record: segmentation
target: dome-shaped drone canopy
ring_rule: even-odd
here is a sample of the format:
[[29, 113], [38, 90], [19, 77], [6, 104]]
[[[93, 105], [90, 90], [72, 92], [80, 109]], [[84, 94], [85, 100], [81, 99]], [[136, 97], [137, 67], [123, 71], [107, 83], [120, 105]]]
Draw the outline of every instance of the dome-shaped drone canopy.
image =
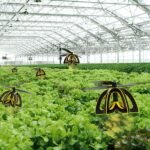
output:
[[114, 81], [93, 81], [99, 86], [90, 88], [85, 88], [82, 90], [91, 90], [102, 89], [106, 89], [106, 90], [102, 92], [102, 93], [99, 97], [97, 101], [96, 110], [96, 114], [104, 114], [116, 112], [128, 113], [131, 112], [138, 112], [138, 107], [134, 98], [130, 92], [124, 88], [122, 87], [128, 87], [137, 85], [142, 84], [146, 84], [150, 83], [150, 82], [143, 82], [127, 84], [123, 85], [124, 84], [118, 84]]
[[18, 89], [14, 87], [7, 87], [5, 88], [10, 88], [10, 90], [3, 92], [1, 96], [0, 97], [0, 102], [6, 106], [11, 106], [15, 107], [16, 106], [21, 107], [22, 105], [22, 100], [21, 95], [16, 91], [23, 92], [28, 94], [32, 94], [29, 92], [24, 90]]
[[40, 68], [34, 68], [37, 70], [36, 73], [36, 77], [45, 77], [46, 74], [44, 70]]
[[[136, 103], [133, 97], [126, 89], [119, 87], [124, 85], [117, 85], [117, 83], [112, 81], [103, 81], [102, 84], [107, 86], [108, 89], [104, 91], [98, 99], [96, 107], [96, 114], [111, 113], [117, 111], [119, 111], [123, 113], [134, 112], [138, 112], [138, 108]], [[102, 103], [103, 102], [105, 103]]]
[[63, 50], [67, 52], [67, 54], [64, 54], [59, 57], [61, 57], [65, 56], [64, 63], [65, 64], [71, 65], [73, 65], [71, 64], [76, 65], [80, 63], [79, 56], [75, 54], [69, 50], [65, 48], [60, 48]]
[[18, 71], [17, 67], [14, 67], [11, 69], [13, 73], [16, 73]]

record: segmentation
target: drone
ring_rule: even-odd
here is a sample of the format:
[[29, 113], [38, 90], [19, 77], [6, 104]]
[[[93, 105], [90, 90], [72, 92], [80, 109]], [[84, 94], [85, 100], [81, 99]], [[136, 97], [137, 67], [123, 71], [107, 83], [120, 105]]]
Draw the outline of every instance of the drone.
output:
[[32, 61], [32, 57], [30, 55], [28, 58], [29, 61]]
[[136, 102], [134, 98], [129, 91], [122, 87], [124, 87], [133, 86], [139, 84], [145, 84], [145, 82], [122, 85], [124, 84], [118, 84], [114, 81], [96, 81], [94, 83], [98, 84], [98, 86], [96, 87], [90, 88], [86, 88], [83, 90], [90, 90], [101, 89], [105, 89], [99, 97], [97, 101], [96, 110], [96, 114], [109, 114], [115, 112], [127, 113], [132, 112], [138, 112], [138, 108]]
[[14, 67], [10, 70], [12, 70], [12, 73], [16, 73], [18, 71], [17, 67]]
[[0, 97], [0, 102], [6, 106], [10, 106], [15, 107], [16, 106], [21, 107], [22, 105], [22, 100], [21, 95], [16, 91], [23, 92], [28, 94], [32, 94], [31, 93], [24, 90], [18, 89], [14, 87], [8, 87], [6, 88], [10, 88], [10, 90], [3, 92], [1, 96]]
[[3, 61], [4, 60], [7, 60], [8, 59], [7, 54], [6, 56], [2, 56]]
[[73, 65], [71, 64], [76, 65], [80, 63], [79, 58], [80, 57], [69, 50], [65, 48], [61, 48], [61, 50], [63, 50], [67, 52], [67, 54], [64, 54], [60, 55], [60, 59], [65, 56], [64, 63], [65, 64], [71, 65]]
[[46, 74], [44, 70], [40, 68], [34, 68], [37, 70], [36, 73], [36, 77], [45, 77]]

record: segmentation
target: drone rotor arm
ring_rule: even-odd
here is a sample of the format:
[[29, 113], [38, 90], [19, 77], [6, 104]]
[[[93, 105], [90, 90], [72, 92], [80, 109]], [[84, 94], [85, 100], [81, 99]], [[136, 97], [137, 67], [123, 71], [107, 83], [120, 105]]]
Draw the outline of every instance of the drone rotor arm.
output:
[[60, 48], [63, 50], [69, 53], [73, 53], [71, 51], [65, 48]]

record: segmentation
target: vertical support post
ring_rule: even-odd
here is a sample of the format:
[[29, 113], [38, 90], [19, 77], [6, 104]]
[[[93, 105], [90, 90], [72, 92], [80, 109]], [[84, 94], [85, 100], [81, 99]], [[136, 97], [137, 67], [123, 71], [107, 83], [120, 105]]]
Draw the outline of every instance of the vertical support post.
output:
[[22, 63], [23, 65], [23, 55], [21, 58]]
[[85, 46], [84, 49], [84, 56], [85, 54], [84, 59], [84, 63], [87, 63], [87, 58], [86, 54], [87, 46]]
[[[117, 63], [119, 63], [119, 49], [117, 50]], [[119, 47], [118, 47], [119, 48]]]
[[99, 48], [100, 60], [101, 65], [103, 62], [103, 54], [104, 46], [102, 46]]
[[135, 50], [136, 49], [132, 50], [132, 63], [134, 63], [134, 58], [135, 60], [134, 55]]
[[46, 62], [48, 65], [49, 55], [48, 50], [47, 52], [47, 62]]
[[54, 59], [55, 55], [54, 52], [54, 48], [53, 51], [52, 57], [53, 61], [53, 65], [54, 63]]
[[42, 65], [44, 62], [44, 54], [41, 54]]
[[38, 64], [41, 60], [41, 57], [39, 53], [38, 56]]
[[32, 64], [35, 64], [35, 55], [33, 55], [32, 58], [33, 62], [32, 60]]
[[28, 56], [26, 54], [26, 63], [28, 66]]
[[32, 64], [35, 64], [35, 55], [33, 55], [32, 58], [33, 62], [32, 60]]
[[25, 59], [25, 55], [23, 58], [23, 65], [24, 65], [26, 60]]
[[15, 56], [15, 65], [17, 65], [16, 60], [17, 62], [17, 56]]
[[100, 55], [101, 65], [103, 62], [103, 52], [101, 52]]
[[142, 61], [142, 51], [141, 42], [141, 38], [139, 37], [137, 37], [137, 41], [139, 54], [139, 63], [143, 62]]
[[121, 62], [120, 61], [119, 55], [120, 49], [119, 40], [116, 48], [117, 50], [116, 54], [117, 52], [117, 63]]
[[87, 63], [89, 63], [89, 46], [87, 41], [85, 51]]
[[62, 52], [61, 45], [59, 43], [59, 61], [60, 65], [62, 62], [62, 58], [61, 54]]
[[25, 55], [23, 58], [23, 66], [25, 63]]
[[87, 62], [90, 63], [90, 47], [88, 45], [87, 57]]

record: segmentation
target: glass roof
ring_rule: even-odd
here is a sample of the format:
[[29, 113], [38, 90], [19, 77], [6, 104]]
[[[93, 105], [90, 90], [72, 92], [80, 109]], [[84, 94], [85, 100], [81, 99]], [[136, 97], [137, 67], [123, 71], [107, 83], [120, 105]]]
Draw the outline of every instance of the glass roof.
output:
[[[128, 47], [133, 46], [133, 44], [135, 48], [140, 38], [140, 44], [145, 44], [150, 42], [150, 0], [0, 0], [0, 50], [8, 53], [12, 53], [18, 55], [28, 55], [37, 54], [37, 52], [43, 53], [54, 50], [56, 53], [59, 47], [66, 47], [70, 48], [75, 51], [81, 52], [85, 51], [86, 46], [98, 48], [114, 49], [116, 52], [116, 45], [120, 47], [119, 50], [128, 50], [127, 46]], [[94, 52], [94, 48], [90, 50]]]

